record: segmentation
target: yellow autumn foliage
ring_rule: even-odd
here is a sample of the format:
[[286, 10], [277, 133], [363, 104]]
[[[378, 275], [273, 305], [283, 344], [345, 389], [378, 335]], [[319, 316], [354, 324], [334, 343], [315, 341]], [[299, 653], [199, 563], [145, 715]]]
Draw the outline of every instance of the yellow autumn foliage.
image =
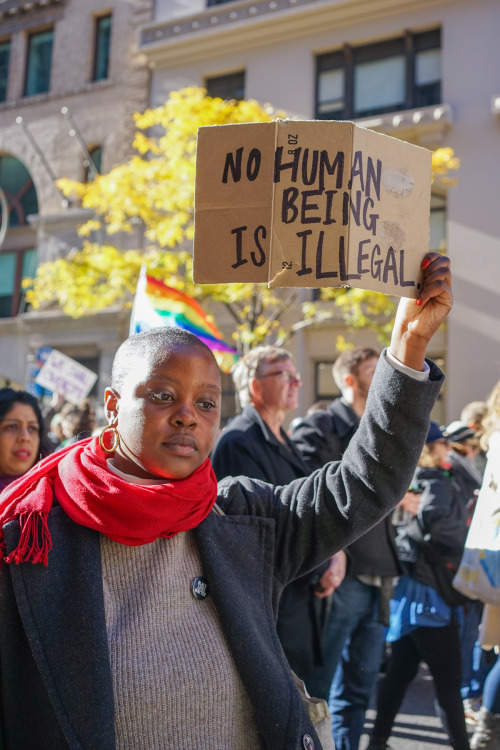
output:
[[[67, 314], [74, 317], [88, 315], [112, 305], [131, 305], [140, 269], [145, 264], [150, 274], [191, 295], [210, 308], [212, 302], [223, 303], [234, 321], [234, 341], [240, 352], [263, 342], [285, 343], [294, 330], [284, 328], [280, 320], [297, 299], [291, 290], [274, 291], [263, 284], [240, 284], [195, 285], [192, 281], [192, 258], [188, 250], [193, 237], [195, 166], [197, 130], [200, 126], [250, 122], [266, 122], [287, 115], [255, 101], [226, 101], [208, 96], [202, 87], [190, 87], [172, 93], [164, 105], [135, 115], [136, 132], [134, 142], [136, 154], [127, 162], [85, 184], [66, 179], [58, 180], [58, 186], [67, 196], [76, 200], [89, 211], [90, 219], [79, 228], [84, 246], [67, 257], [39, 265], [35, 279], [26, 280], [27, 298], [34, 308], [54, 302]], [[384, 342], [392, 325], [394, 302], [389, 296], [353, 289], [322, 289], [319, 304], [309, 302], [302, 306], [302, 320], [295, 326], [313, 325], [325, 320], [338, 309], [348, 325], [355, 327], [367, 326], [376, 330]], [[433, 172], [442, 184], [446, 183], [448, 173], [459, 166], [452, 150], [444, 148], [433, 153]], [[144, 230], [146, 249], [126, 250], [111, 244], [118, 232], [131, 234], [139, 226]], [[95, 241], [96, 230], [106, 231], [106, 244], [100, 244]]]

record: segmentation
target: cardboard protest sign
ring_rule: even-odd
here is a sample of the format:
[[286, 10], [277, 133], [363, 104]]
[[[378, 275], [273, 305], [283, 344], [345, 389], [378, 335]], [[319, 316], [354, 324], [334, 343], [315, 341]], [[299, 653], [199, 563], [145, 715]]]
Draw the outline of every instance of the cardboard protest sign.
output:
[[198, 132], [195, 202], [194, 277], [195, 283], [266, 282], [272, 287], [333, 287], [350, 286], [402, 296], [417, 297], [421, 276], [420, 265], [429, 243], [431, 172], [431, 151], [346, 122], [328, 121], [277, 121], [273, 122], [201, 127]]
[[35, 379], [37, 384], [51, 391], [59, 393], [67, 400], [73, 403], [77, 403], [85, 399], [97, 379], [98, 375], [71, 358], [53, 348]]

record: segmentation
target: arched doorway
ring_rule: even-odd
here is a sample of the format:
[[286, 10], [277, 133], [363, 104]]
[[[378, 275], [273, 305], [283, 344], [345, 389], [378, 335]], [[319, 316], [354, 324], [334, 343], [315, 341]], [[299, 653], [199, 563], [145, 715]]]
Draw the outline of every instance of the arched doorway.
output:
[[21, 161], [9, 154], [0, 154], [0, 184], [8, 204], [8, 229], [0, 251], [0, 318], [12, 317], [25, 310], [24, 293], [22, 287], [23, 279], [34, 275], [37, 263], [36, 232], [28, 225], [27, 216], [38, 213], [38, 203], [36, 191], [30, 173]]

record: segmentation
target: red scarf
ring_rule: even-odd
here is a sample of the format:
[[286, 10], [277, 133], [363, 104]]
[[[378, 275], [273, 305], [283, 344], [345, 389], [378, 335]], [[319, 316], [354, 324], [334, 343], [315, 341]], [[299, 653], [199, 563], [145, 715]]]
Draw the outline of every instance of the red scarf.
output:
[[[159, 537], [168, 538], [180, 532], [195, 528], [211, 511], [217, 496], [217, 481], [208, 457], [198, 469], [185, 479], [169, 480], [162, 484], [148, 485], [131, 484], [107, 469], [106, 454], [100, 446], [97, 438], [88, 438], [55, 453], [34, 466], [31, 470], [5, 489], [0, 496], [0, 529], [10, 520], [19, 519], [21, 530], [19, 545], [9, 556], [4, 558], [6, 562], [41, 562], [47, 566], [51, 542], [47, 519], [55, 494], [59, 503], [68, 516], [78, 524], [97, 530], [116, 542], [132, 546], [151, 543]], [[1, 542], [4, 549], [2, 532]]]

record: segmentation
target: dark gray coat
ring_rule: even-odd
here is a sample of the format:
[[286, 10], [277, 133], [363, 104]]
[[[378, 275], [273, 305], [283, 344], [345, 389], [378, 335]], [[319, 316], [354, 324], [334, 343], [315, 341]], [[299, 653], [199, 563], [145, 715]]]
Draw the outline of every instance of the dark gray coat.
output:
[[[359, 425], [359, 419], [351, 407], [341, 397], [333, 401], [325, 411], [317, 411], [302, 420], [292, 432], [291, 438], [312, 470], [316, 469], [333, 460], [340, 460]], [[394, 577], [402, 573], [398, 560], [394, 528], [389, 517], [386, 517], [361, 538], [345, 548], [347, 559], [347, 575], [353, 577], [364, 575], [371, 576]]]
[[[217, 442], [211, 455], [212, 466], [219, 481], [229, 476], [242, 475], [277, 485], [283, 485], [312, 472], [283, 430], [284, 443], [278, 441], [261, 415], [253, 405], [249, 404], [227, 424]], [[290, 665], [296, 674], [302, 678], [316, 666], [322, 666], [322, 626], [326, 614], [327, 600], [318, 598], [313, 591], [317, 582], [328, 566], [327, 562], [296, 580], [285, 587], [280, 603], [276, 626], [280, 640]]]
[[[312, 475], [281, 488], [245, 478], [224, 480], [220, 485], [219, 502], [226, 515], [210, 514], [194, 532], [202, 563], [227, 641], [255, 712], [263, 750], [302, 750], [306, 733], [313, 739], [315, 750], [321, 746], [302, 704], [275, 631], [274, 617], [282, 586], [308, 571], [359, 536], [391, 510], [407, 490], [428, 429], [429, 415], [443, 379], [437, 368], [432, 368], [430, 382], [420, 383], [394, 370], [382, 359], [373, 382], [365, 414], [341, 464], [330, 464]], [[99, 533], [74, 524], [58, 506], [53, 508], [49, 520], [53, 544], [47, 567], [31, 564], [3, 565], [0, 577], [0, 645], [2, 749], [16, 750], [114, 750], [115, 746], [112, 687], [105, 625]], [[3, 527], [8, 551], [13, 549], [20, 535], [17, 521]]]

